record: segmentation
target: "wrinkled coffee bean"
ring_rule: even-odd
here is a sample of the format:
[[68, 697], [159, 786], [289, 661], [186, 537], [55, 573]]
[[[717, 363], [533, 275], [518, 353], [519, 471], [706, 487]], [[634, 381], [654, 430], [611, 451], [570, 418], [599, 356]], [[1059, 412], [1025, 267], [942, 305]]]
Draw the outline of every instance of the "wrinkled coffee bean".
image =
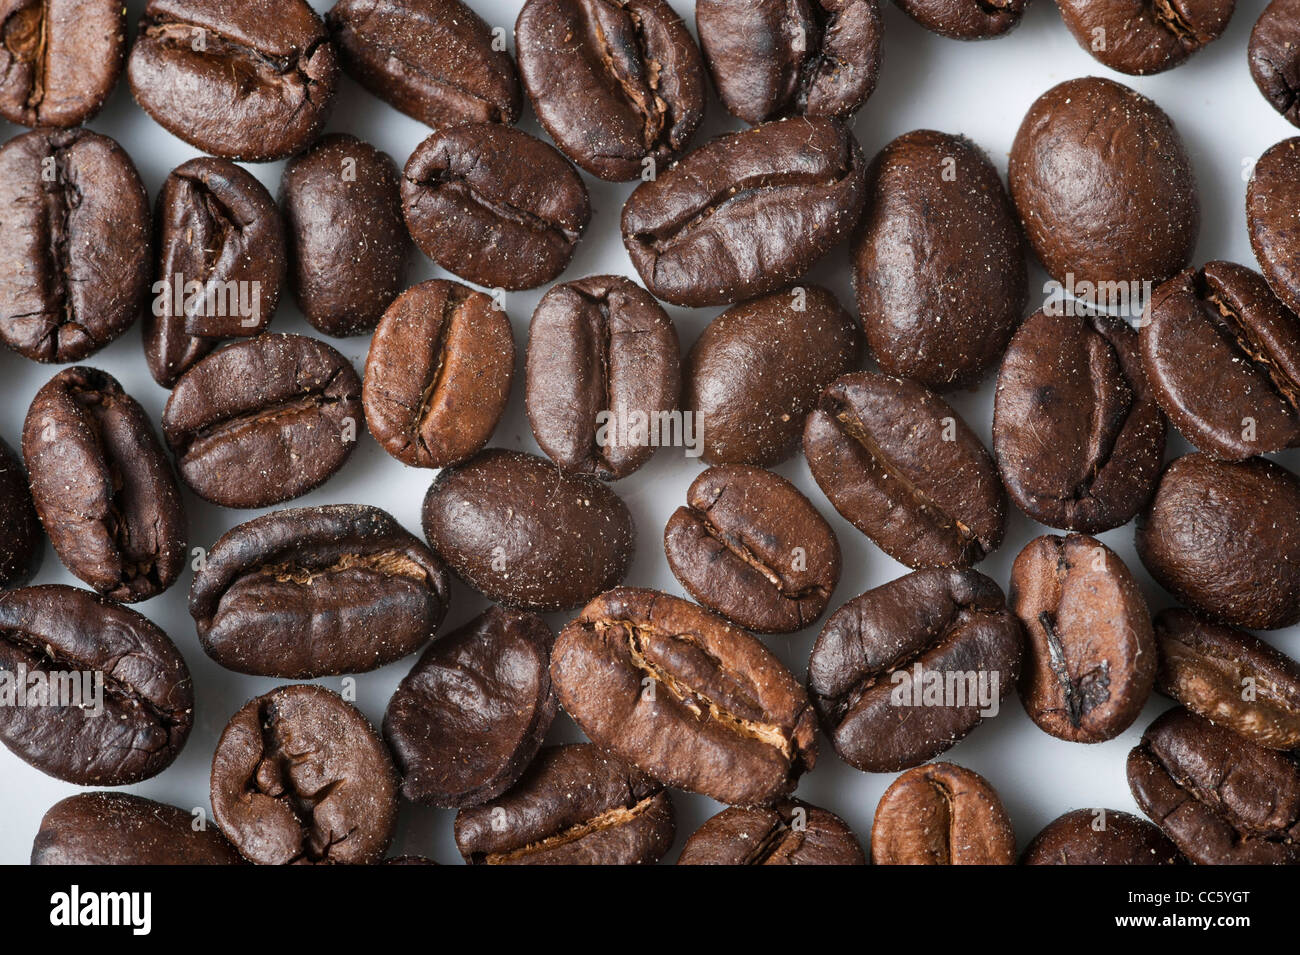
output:
[[1223, 33], [1234, 11], [1236, 0], [1057, 0], [1063, 21], [1081, 47], [1101, 63], [1120, 72], [1133, 75], [1147, 75], [1161, 72], [1177, 66]]
[[769, 808], [728, 808], [709, 819], [688, 839], [677, 861], [677, 865], [866, 865], [866, 858], [856, 837], [841, 818], [828, 811], [797, 800], [786, 799]]
[[18, 454], [4, 440], [0, 438], [0, 588], [23, 586], [34, 577], [42, 562], [44, 551], [44, 533], [33, 503], [27, 477]]
[[1300, 126], [1300, 98], [1296, 95], [1300, 87], [1300, 42], [1296, 41], [1300, 33], [1300, 0], [1271, 0], [1256, 23], [1249, 38], [1248, 53], [1251, 74], [1259, 90], [1272, 107], [1294, 125]]
[[872, 861], [878, 865], [1013, 865], [1016, 861], [1015, 837], [1009, 818], [995, 790], [981, 775], [955, 764], [940, 762], [911, 769], [895, 780], [884, 793], [875, 812], [871, 836]]
[[975, 40], [991, 38], [1005, 34], [1017, 27], [1029, 0], [951, 0], [895, 0], [900, 9], [923, 27], [940, 35], [959, 40]]
[[238, 865], [244, 862], [237, 851], [215, 827], [195, 829], [195, 816], [189, 811], [122, 792], [93, 792], [70, 796], [57, 803], [44, 815], [31, 852], [31, 865], [179, 865]]
[[1300, 312], [1300, 234], [1297, 230], [1297, 205], [1300, 199], [1300, 136], [1279, 142], [1264, 153], [1255, 165], [1247, 189], [1246, 208], [1251, 244], [1264, 276], [1275, 294], [1293, 312]]
[[1183, 861], [1176, 847], [1156, 825], [1122, 811], [1102, 809], [1077, 809], [1055, 819], [1034, 837], [1021, 859], [1021, 865], [1175, 865]]

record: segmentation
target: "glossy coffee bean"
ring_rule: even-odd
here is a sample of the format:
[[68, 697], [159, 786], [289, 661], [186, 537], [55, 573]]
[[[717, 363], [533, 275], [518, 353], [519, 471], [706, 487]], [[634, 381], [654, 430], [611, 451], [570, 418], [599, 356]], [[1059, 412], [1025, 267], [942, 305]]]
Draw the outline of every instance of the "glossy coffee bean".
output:
[[1018, 26], [1029, 0], [991, 0], [973, 3], [968, 0], [895, 0], [900, 9], [923, 27], [942, 36], [960, 40], [979, 40], [1003, 35]]
[[1234, 11], [1236, 0], [1083, 0], [1058, 0], [1058, 6], [1066, 26], [1082, 48], [1103, 64], [1120, 72], [1133, 75], [1147, 75], [1161, 72], [1177, 66], [1223, 33]]
[[1016, 860], [1015, 835], [1006, 812], [994, 788], [979, 774], [951, 763], [939, 762], [917, 767], [899, 776], [884, 793], [875, 813], [871, 836], [872, 861], [878, 865], [1013, 865]]
[[1296, 205], [1300, 198], [1300, 186], [1296, 185], [1300, 172], [1300, 136], [1277, 143], [1265, 152], [1256, 163], [1247, 188], [1246, 211], [1251, 244], [1264, 276], [1273, 291], [1292, 312], [1300, 311], [1300, 235], [1296, 223]]
[[245, 861], [214, 825], [195, 830], [195, 815], [180, 808], [122, 792], [91, 792], [70, 796], [55, 804], [43, 817], [32, 847], [31, 865], [156, 865], [175, 866], [198, 865], [240, 865]]
[[687, 841], [677, 861], [679, 865], [866, 865], [866, 859], [856, 837], [841, 818], [828, 811], [797, 800], [785, 799], [770, 807], [728, 808], [707, 820]]
[[1055, 819], [1034, 837], [1020, 860], [1022, 865], [1175, 865], [1183, 861], [1176, 847], [1156, 825], [1125, 812], [1103, 809], [1076, 809]]
[[45, 535], [34, 507], [26, 473], [19, 455], [4, 440], [0, 438], [0, 588], [19, 587], [31, 580], [39, 569], [43, 558]]
[[1294, 125], [1300, 126], [1300, 101], [1294, 93], [1300, 86], [1300, 44], [1295, 40], [1300, 31], [1300, 2], [1296, 0], [1273, 0], [1266, 7], [1254, 26], [1249, 39], [1248, 54], [1251, 74], [1259, 90], [1272, 107]]

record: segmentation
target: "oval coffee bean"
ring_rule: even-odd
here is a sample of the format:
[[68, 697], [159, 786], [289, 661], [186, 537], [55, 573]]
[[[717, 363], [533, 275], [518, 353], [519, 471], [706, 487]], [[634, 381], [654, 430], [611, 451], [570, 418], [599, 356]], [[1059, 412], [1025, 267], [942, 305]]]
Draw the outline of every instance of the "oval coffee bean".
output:
[[729, 304], [781, 288], [797, 279], [852, 231], [861, 213], [865, 196], [865, 162], [856, 139], [846, 128], [831, 120], [798, 118], [774, 122], [711, 140], [633, 191], [622, 209], [623, 242], [645, 286], [657, 297], [677, 305], [696, 306]]
[[401, 189], [405, 221], [417, 245], [431, 259], [458, 276], [483, 286], [514, 290], [534, 288], [552, 280], [566, 268], [591, 217], [590, 197], [579, 175], [560, 154], [545, 143], [509, 126], [476, 123], [445, 128], [418, 145], [406, 164]]
[[563, 472], [536, 455], [490, 448], [461, 465], [440, 471], [424, 501], [423, 526], [427, 540], [463, 581], [492, 600], [528, 611], [556, 611], [574, 608], [623, 580], [633, 556], [635, 529], [627, 506], [613, 491], [593, 477]]
[[188, 604], [204, 651], [224, 667], [245, 674], [301, 679], [373, 670], [413, 653], [433, 637], [447, 610], [450, 580], [441, 561], [385, 511], [362, 505], [332, 505], [275, 511], [234, 527], [214, 544], [194, 577]]
[[600, 275], [555, 286], [540, 300], [530, 323], [526, 370], [526, 404], [531, 427], [541, 449], [561, 468], [610, 480], [625, 477], [641, 467], [661, 444], [687, 441], [684, 424], [673, 433], [681, 389], [680, 346], [675, 324], [659, 304], [639, 286], [622, 276]]
[[552, 677], [561, 705], [593, 742], [631, 762], [666, 785], [700, 793], [733, 805], [761, 805], [791, 792], [804, 772], [812, 769], [816, 759], [815, 719], [805, 692], [788, 670], [759, 640], [689, 602], [651, 590], [619, 587], [600, 596], [559, 634], [552, 658]]
[[232, 344], [200, 361], [179, 379], [163, 412], [163, 431], [184, 482], [203, 499], [223, 506], [246, 508], [267, 507], [307, 493], [332, 476], [352, 452], [362, 420], [360, 380], [345, 357], [323, 342], [297, 335], [269, 334]]
[[569, 159], [595, 176], [612, 181], [626, 181], [649, 175], [685, 150], [703, 116], [705, 105], [705, 77], [702, 56], [679, 16], [665, 0], [527, 0], [515, 26], [519, 68], [525, 90], [543, 127]]
[[772, 807], [728, 808], [707, 820], [687, 841], [677, 861], [677, 865], [866, 865], [866, 859], [856, 837], [841, 818], [830, 812], [797, 800], [786, 799]]
[[386, 310], [372, 339], [365, 367], [363, 401], [367, 427], [385, 450], [406, 465], [438, 469], [465, 460], [485, 447], [506, 407], [514, 374], [515, 350], [509, 318], [487, 295], [451, 281], [429, 280], [407, 290]]
[[1300, 312], [1300, 240], [1295, 227], [1296, 207], [1300, 194], [1297, 179], [1300, 175], [1300, 136], [1277, 143], [1265, 152], [1255, 165], [1247, 188], [1246, 213], [1252, 248], [1268, 283], [1274, 292], [1292, 312]]
[[967, 0], [895, 0], [902, 11], [928, 30], [950, 38], [961, 40], [978, 40], [999, 36], [1011, 31], [1019, 24], [1028, 0], [986, 0], [980, 3]]
[[1021, 858], [1021, 865], [1174, 865], [1183, 861], [1178, 849], [1157, 826], [1131, 814], [1115, 810], [1099, 809], [1077, 809], [1058, 817], [1035, 836]]
[[1120, 72], [1133, 75], [1149, 75], [1176, 67], [1224, 32], [1234, 11], [1236, 0], [1078, 0], [1057, 0], [1063, 21], [1081, 47], [1101, 63]]
[[1141, 366], [1138, 336], [1123, 320], [1074, 308], [1075, 314], [1034, 313], [1015, 333], [1003, 359], [994, 398], [993, 445], [1001, 477], [1012, 500], [1030, 517], [1051, 527], [1096, 533], [1126, 524], [1151, 496], [1158, 481], [1165, 446], [1166, 424]]
[[31, 865], [183, 865], [240, 865], [245, 860], [215, 827], [195, 829], [195, 816], [189, 811], [122, 792], [93, 792], [73, 795], [55, 804], [43, 817], [32, 847]]
[[128, 63], [128, 80], [137, 103], [160, 125], [192, 146], [215, 156], [249, 162], [279, 160], [302, 150], [321, 132], [330, 110], [339, 70], [336, 53], [320, 18], [305, 0], [243, 0], [235, 5], [222, 0], [148, 0]]
[[25, 357], [36, 361], [64, 363], [79, 361], [114, 340], [135, 321], [149, 288], [149, 211], [146, 191], [129, 156], [110, 138], [79, 128], [67, 130], [40, 129], [13, 138], [0, 149], [0, 341]]
[[508, 865], [615, 865], [654, 864], [669, 850], [675, 834], [674, 811], [667, 790], [623, 761], [587, 743], [544, 748], [517, 785], [497, 800], [458, 811], [454, 825], [457, 848], [469, 864]]
[[873, 161], [867, 179], [868, 202], [853, 247], [857, 301], [869, 344], [882, 371], [915, 379], [928, 387], [941, 390], [972, 384], [997, 362], [1022, 317], [1027, 299], [1027, 270], [1021, 229], [998, 174], [980, 148], [964, 137], [920, 129], [892, 140]]
[[1259, 90], [1272, 107], [1294, 125], [1300, 126], [1300, 99], [1295, 94], [1300, 85], [1300, 45], [1295, 41], [1300, 32], [1300, 0], [1271, 0], [1256, 23], [1249, 38], [1248, 53], [1251, 74]]
[[833, 530], [812, 504], [786, 479], [758, 468], [734, 465], [707, 469], [696, 478], [687, 492], [687, 506], [678, 508], [667, 522], [664, 535], [665, 555], [674, 574], [694, 599], [744, 628], [762, 633], [789, 633], [809, 625], [821, 616], [840, 577], [841, 553]]
[[1200, 454], [1188, 454], [1168, 464], [1153, 500], [1138, 522], [1136, 541], [1138, 555], [1154, 579], [1182, 602], [1227, 624], [1261, 630], [1278, 629], [1300, 621], [1300, 478], [1272, 461], [1256, 457], [1240, 463], [1221, 463]]
[[41, 566], [44, 550], [44, 533], [33, 503], [27, 476], [19, 456], [4, 440], [0, 438], [0, 588], [24, 586], [34, 576]]
[[[139, 613], [87, 591], [60, 585], [49, 585], [0, 593], [0, 701], [0, 741], [20, 758], [50, 776], [82, 786], [125, 786], [153, 777], [172, 764], [184, 746], [193, 723], [194, 694], [190, 674], [182, 656], [167, 635]], [[61, 705], [53, 706], [38, 686], [57, 692]]]
[[1027, 714], [1041, 729], [1055, 737], [1074, 742], [1093, 743], [1112, 739], [1133, 724], [1150, 695], [1158, 661], [1150, 614], [1138, 584], [1118, 556], [1096, 539], [1073, 533], [1066, 537], [1044, 535], [1029, 542], [1017, 557], [1011, 572], [1010, 606], [1025, 627], [1027, 643], [1019, 690]]
[[898, 777], [883, 794], [875, 813], [871, 836], [872, 861], [878, 865], [1013, 865], [1016, 861], [1015, 835], [1006, 812], [994, 788], [979, 774], [951, 763], [941, 762], [916, 767]]
[[1004, 494], [991, 457], [970, 429], [944, 400], [915, 382], [861, 371], [836, 380], [823, 392], [816, 409], [807, 417], [802, 444], [813, 476], [838, 512], [893, 558], [909, 566], [968, 566], [981, 560], [1001, 544], [1005, 521]]
[[791, 457], [797, 449], [806, 417], [815, 406], [821, 390], [838, 377], [859, 367], [862, 348], [861, 328], [830, 292], [817, 285], [782, 290], [735, 306], [713, 320], [696, 341], [687, 357], [683, 406], [692, 415], [706, 463], [772, 466]]
[[383, 857], [394, 835], [398, 803], [398, 781], [386, 746], [362, 714], [338, 695], [320, 686], [302, 684], [279, 687], [247, 703], [234, 715], [219, 739], [212, 765], [210, 801], [217, 824], [244, 857], [255, 864], [374, 864]]

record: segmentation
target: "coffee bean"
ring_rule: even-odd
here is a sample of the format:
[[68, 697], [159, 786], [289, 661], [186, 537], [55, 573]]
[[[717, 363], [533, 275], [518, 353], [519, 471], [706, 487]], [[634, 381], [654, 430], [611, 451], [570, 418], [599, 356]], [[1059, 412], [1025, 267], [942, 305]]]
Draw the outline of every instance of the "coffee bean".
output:
[[1154, 579], [1182, 602], [1227, 624], [1256, 629], [1278, 629], [1300, 621], [1300, 478], [1272, 461], [1256, 457], [1240, 463], [1221, 463], [1200, 454], [1188, 454], [1168, 464], [1152, 502], [1137, 523], [1136, 543], [1138, 555]]
[[992, 458], [970, 429], [943, 399], [915, 382], [867, 372], [845, 375], [827, 387], [805, 425], [803, 445], [813, 476], [838, 512], [893, 558], [909, 566], [968, 566], [981, 560], [1001, 544], [1005, 521], [1005, 498]]
[[304, 316], [318, 331], [337, 336], [357, 335], [373, 329], [386, 309], [404, 288], [411, 243], [402, 217], [399, 174], [390, 156], [349, 135], [334, 134], [321, 138], [310, 150], [286, 164], [279, 197], [284, 210], [294, 292]]
[[675, 832], [673, 806], [664, 788], [623, 761], [587, 743], [544, 748], [517, 786], [503, 796], [480, 806], [461, 809], [455, 818], [455, 837], [458, 849], [469, 864], [508, 865], [614, 865], [653, 864], [670, 848]]
[[862, 106], [874, 90], [880, 66], [883, 25], [878, 0], [797, 0], [793, 4], [774, 0], [699, 0], [694, 11], [703, 53], [723, 104], [731, 113], [752, 125], [787, 115], [847, 118]]
[[230, 345], [202, 360], [179, 379], [163, 412], [163, 431], [185, 483], [201, 498], [223, 506], [248, 508], [265, 507], [300, 496], [320, 485], [341, 467], [354, 448], [362, 420], [360, 380], [345, 357], [323, 342], [298, 335], [269, 334]]
[[665, 0], [527, 0], [515, 26], [519, 68], [525, 90], [543, 127], [569, 159], [600, 179], [626, 181], [650, 175], [683, 152], [705, 114], [705, 75], [701, 54], [680, 18]]
[[440, 471], [424, 501], [423, 526], [428, 541], [462, 580], [492, 600], [524, 610], [555, 611], [574, 608], [623, 580], [632, 558], [635, 536], [633, 521], [625, 503], [597, 478], [563, 472], [535, 455], [501, 449], [488, 449], [461, 465]]
[[1028, 0], [989, 0], [972, 3], [965, 0], [896, 0], [900, 9], [919, 24], [931, 31], [950, 38], [962, 40], [977, 40], [999, 36], [1011, 31], [1019, 24]]
[[31, 865], [176, 865], [243, 865], [243, 860], [235, 849], [215, 827], [195, 829], [195, 816], [183, 809], [122, 792], [94, 792], [78, 794], [59, 801], [44, 815], [31, 854]]
[[255, 864], [372, 864], [382, 859], [394, 835], [398, 801], [398, 782], [387, 748], [363, 715], [338, 695], [320, 686], [302, 684], [279, 687], [249, 702], [235, 714], [220, 737], [212, 763], [211, 800], [216, 823], [244, 857]]
[[1022, 865], [1175, 865], [1183, 861], [1177, 849], [1158, 827], [1129, 813], [1104, 809], [1077, 809], [1063, 815], [1047, 825], [1031, 842], [1021, 859]]
[[245, 0], [235, 5], [222, 0], [148, 0], [127, 66], [131, 90], [139, 106], [165, 129], [196, 148], [219, 157], [251, 162], [280, 160], [304, 149], [322, 130], [331, 108], [339, 71], [336, 53], [322, 22], [306, 0]]
[[233, 528], [214, 544], [194, 578], [188, 604], [204, 651], [222, 666], [240, 673], [298, 679], [371, 671], [412, 653], [433, 637], [447, 610], [450, 580], [441, 561], [385, 511], [362, 505], [332, 505], [274, 511]]
[[948, 749], [975, 728], [1012, 690], [1020, 672], [1023, 640], [1020, 624], [1007, 609], [1002, 592], [994, 581], [972, 570], [926, 569], [903, 576], [852, 599], [831, 616], [814, 645], [809, 664], [808, 687], [825, 729], [840, 757], [865, 772], [892, 772], [916, 766]]
[[993, 445], [1001, 477], [1012, 500], [1029, 516], [1051, 527], [1096, 533], [1126, 524], [1151, 496], [1158, 480], [1165, 447], [1166, 423], [1142, 368], [1137, 334], [1120, 319], [1075, 308], [1075, 314], [1050, 314], [1043, 309], [1028, 319], [1014, 335], [1001, 364], [994, 401]]
[[492, 28], [460, 0], [339, 0], [325, 17], [345, 71], [370, 92], [402, 112], [434, 128], [466, 122], [514, 123], [519, 117], [522, 98], [516, 69], [508, 53], [497, 48]]
[[678, 508], [667, 522], [664, 535], [665, 555], [674, 574], [695, 600], [747, 629], [763, 633], [789, 633], [811, 625], [823, 612], [840, 577], [841, 557], [838, 542], [829, 524], [795, 486], [778, 475], [754, 467], [732, 465], [708, 469], [698, 476], [688, 489], [687, 506]]
[[147, 295], [149, 278], [149, 212], [147, 195], [130, 157], [110, 138], [80, 128], [68, 130], [39, 129], [13, 138], [0, 149], [0, 340], [18, 353], [35, 361], [65, 363], [80, 361], [124, 332], [135, 320]]
[[1022, 316], [1027, 298], [1027, 273], [1023, 240], [1014, 210], [995, 169], [978, 147], [966, 138], [920, 129], [892, 140], [873, 161], [867, 178], [868, 203], [853, 248], [858, 307], [872, 352], [883, 371], [915, 379], [928, 387], [940, 390], [973, 384], [998, 361]]
[[816, 404], [820, 391], [841, 375], [859, 368], [862, 349], [861, 328], [830, 292], [819, 286], [811, 285], [776, 292], [732, 307], [709, 324], [694, 344], [687, 358], [683, 402], [700, 430], [703, 459], [710, 464], [753, 464], [771, 467], [796, 453], [806, 417]]
[[1080, 0], [1057, 0], [1063, 21], [1081, 47], [1101, 63], [1120, 72], [1133, 75], [1149, 75], [1176, 67], [1224, 32], [1234, 11], [1236, 0]]
[[950, 763], [940, 762], [911, 769], [897, 778], [884, 793], [875, 813], [871, 836], [872, 861], [878, 865], [1014, 865], [1016, 860], [1015, 836], [1009, 818], [995, 790], [980, 774]]
[[1256, 23], [1249, 38], [1248, 53], [1251, 74], [1259, 90], [1272, 107], [1294, 125], [1300, 126], [1300, 101], [1295, 92], [1300, 86], [1300, 45], [1295, 41], [1300, 32], [1300, 3], [1295, 0], [1271, 0]]
[[506, 407], [514, 372], [515, 351], [509, 318], [487, 295], [451, 281], [431, 280], [408, 289], [387, 309], [372, 339], [365, 369], [363, 401], [367, 424], [374, 437], [389, 454], [408, 465], [429, 468], [445, 467], [465, 460], [485, 447]]
[[559, 634], [550, 667], [560, 704], [594, 743], [631, 762], [668, 786], [700, 793], [733, 805], [758, 805], [791, 793], [802, 773], [813, 768], [816, 757], [815, 719], [804, 690], [778, 659], [756, 638], [727, 624], [724, 620], [684, 600], [651, 590], [617, 587], [594, 600]]
[[677, 861], [677, 865], [866, 865], [866, 859], [856, 837], [841, 818], [830, 812], [797, 800], [786, 799], [769, 808], [728, 808], [707, 820], [688, 840]]
[[1096, 539], [1075, 533], [1065, 537], [1045, 535], [1030, 541], [1017, 557], [1011, 572], [1010, 606], [1022, 622], [1028, 639], [1019, 690], [1026, 712], [1039, 727], [1052, 736], [1074, 742], [1093, 743], [1112, 739], [1133, 724], [1150, 695], [1158, 661], [1151, 617], [1138, 584], [1118, 556]]
[[1268, 283], [1280, 300], [1293, 312], [1300, 311], [1300, 244], [1296, 224], [1296, 205], [1300, 200], [1300, 190], [1295, 183], [1300, 171], [1300, 136], [1277, 143], [1263, 154], [1255, 165], [1247, 188], [1246, 213], [1252, 248]]
[[865, 200], [865, 163], [858, 142], [846, 128], [831, 120], [797, 118], [778, 121], [717, 138], [697, 149], [652, 180], [641, 183], [623, 206], [622, 233], [630, 257], [647, 288], [659, 298], [678, 305], [697, 306], [728, 304], [778, 289], [797, 279], [854, 229]]
[[459, 629], [433, 643], [401, 683], [387, 707], [383, 729], [402, 777], [402, 792], [410, 801], [450, 808], [473, 805], [494, 799], [513, 786], [535, 756], [557, 711], [548, 665], [554, 636], [540, 616], [492, 607]]
[[[681, 388], [680, 347], [676, 329], [670, 317], [648, 293], [626, 278], [603, 274], [555, 286], [540, 300], [530, 323], [526, 372], [526, 400], [529, 419], [540, 448], [561, 468], [610, 480], [627, 477], [650, 459], [659, 444], [673, 440], [672, 417], [677, 410]], [[682, 428], [675, 437], [684, 443], [686, 436]]]
[[144, 600], [162, 593], [175, 582], [186, 562], [187, 523], [175, 474], [143, 408], [108, 374], [92, 368], [74, 366], [56, 375], [38, 392], [28, 411], [23, 430], [23, 452], [31, 482], [32, 498], [57, 554], [71, 572], [98, 592], [123, 602]]
[[4, 440], [0, 438], [0, 588], [23, 586], [34, 577], [41, 565], [44, 553], [44, 533], [34, 507], [27, 477], [19, 456]]
[[[0, 698], [9, 697], [0, 709], [0, 741], [20, 758], [50, 776], [82, 786], [116, 786], [136, 783], [157, 775], [177, 758], [188, 737], [193, 721], [194, 697], [190, 674], [182, 656], [168, 636], [142, 615], [87, 591], [60, 585], [48, 585], [0, 593], [0, 672], [5, 673], [9, 691], [0, 688]], [[43, 701], [34, 686], [38, 678], [53, 693]], [[57, 688], [66, 686], [69, 699], [63, 699]]]

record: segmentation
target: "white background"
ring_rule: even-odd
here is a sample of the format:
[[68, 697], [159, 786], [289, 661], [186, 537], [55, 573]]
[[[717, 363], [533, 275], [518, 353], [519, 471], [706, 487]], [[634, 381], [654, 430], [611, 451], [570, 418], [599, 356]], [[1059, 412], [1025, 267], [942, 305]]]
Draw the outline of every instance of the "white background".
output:
[[[1153, 78], [1128, 78], [1108, 70], [1078, 47], [1049, 0], [1034, 0], [1021, 26], [1008, 37], [968, 44], [931, 35], [886, 2], [884, 54], [879, 86], [852, 124], [868, 157], [897, 135], [920, 127], [965, 134], [985, 149], [1004, 176], [1010, 143], [1030, 102], [1057, 82], [1083, 75], [1111, 76], [1151, 97], [1173, 117], [1191, 156], [1201, 194], [1202, 224], [1195, 262], [1223, 258], [1255, 266], [1245, 231], [1243, 168], [1270, 145], [1297, 132], [1266, 104], [1249, 77], [1245, 45], [1264, 0], [1241, 0], [1227, 33], [1180, 67]], [[1075, 807], [1103, 807], [1137, 812], [1124, 778], [1125, 757], [1147, 724], [1170, 703], [1156, 695], [1130, 730], [1111, 742], [1091, 746], [1060, 741], [1038, 730], [1014, 699], [943, 757], [982, 773], [1002, 794], [1022, 848], [1045, 823]], [[134, 606], [172, 635], [193, 671], [197, 698], [196, 726], [181, 757], [165, 773], [128, 790], [187, 808], [208, 806], [209, 761], [222, 726], [245, 701], [284, 681], [240, 676], [218, 667], [201, 652], [186, 606], [189, 570], [167, 594]], [[703, 465], [676, 449], [664, 449], [638, 472], [614, 486], [634, 514], [640, 542], [627, 582], [684, 595], [663, 559], [662, 527]], [[401, 466], [365, 434], [345, 468], [320, 489], [285, 506], [354, 502], [383, 506], [419, 535], [421, 502], [433, 473]], [[44, 811], [79, 788], [46, 776], [0, 747], [0, 863], [25, 863]], [[133, 103], [124, 77], [105, 109], [88, 125], [120, 142], [133, 158], [153, 200], [170, 169], [199, 153], [159, 127]], [[823, 737], [817, 769], [801, 782], [797, 795], [842, 815], [866, 846], [875, 805], [894, 775], [860, 773], [840, 761]], [[775, 469], [798, 484], [832, 523], [844, 551], [844, 572], [829, 609], [906, 572], [833, 511], [799, 455]], [[429, 131], [343, 79], [328, 129], [353, 133], [388, 152], [400, 166]], [[583, 174], [593, 198], [594, 219], [562, 281], [607, 271], [635, 276], [617, 231], [620, 207], [633, 185], [603, 183]], [[146, 370], [138, 326], [84, 362], [109, 371], [158, 422], [167, 395]], [[57, 371], [0, 349], [0, 434], [15, 448], [32, 395]], [[394, 853], [420, 853], [444, 863], [460, 862], [452, 837], [453, 812], [403, 804]], [[508, 296], [519, 361], [514, 392], [492, 444], [537, 451], [524, 411], [522, 375], [528, 320], [544, 288]], [[203, 502], [185, 491], [192, 546], [209, 547], [227, 529], [262, 512], [230, 511]], [[415, 657], [358, 677], [358, 705], [377, 726], [395, 687]], [[1005, 543], [978, 568], [1006, 587], [1011, 564], [1022, 545], [1044, 530], [1011, 507]], [[1132, 524], [1100, 536], [1136, 573], [1154, 612], [1174, 601], [1149, 579], [1134, 555]], [[978, 435], [990, 444], [992, 374], [977, 391], [949, 396]], [[684, 839], [720, 807], [707, 798], [674, 793], [679, 837], [667, 861], [674, 859]], [[833, 289], [852, 310], [847, 247], [839, 247], [815, 268], [810, 278]], [[818, 626], [800, 633], [763, 639], [802, 678]], [[685, 350], [720, 309], [670, 308]], [[511, 34], [521, 0], [469, 0], [481, 17]], [[480, 613], [487, 601], [456, 582], [445, 632]], [[696, 140], [742, 126], [712, 98], [704, 127]], [[315, 335], [286, 294], [272, 328]], [[78, 584], [48, 548], [37, 583]], [[330, 339], [362, 371], [369, 338]], [[1274, 646], [1300, 657], [1300, 628], [1267, 635]], [[282, 163], [247, 166], [275, 194]], [[577, 727], [561, 714], [547, 741], [581, 740]], [[446, 274], [418, 254], [409, 283]], [[1031, 309], [1039, 306], [1045, 276], [1036, 264], [1030, 269]], [[145, 0], [129, 0], [132, 34]], [[1188, 450], [1181, 438], [1171, 434], [1170, 458]], [[689, 23], [694, 10], [685, 0], [670, 0]], [[542, 136], [530, 109], [520, 126]], [[1292, 468], [1300, 467], [1300, 452], [1277, 456]], [[569, 615], [552, 613], [547, 620], [558, 631]], [[329, 0], [311, 0], [323, 14]], [[337, 690], [337, 678], [318, 681]], [[23, 131], [10, 125], [3, 139]]]

